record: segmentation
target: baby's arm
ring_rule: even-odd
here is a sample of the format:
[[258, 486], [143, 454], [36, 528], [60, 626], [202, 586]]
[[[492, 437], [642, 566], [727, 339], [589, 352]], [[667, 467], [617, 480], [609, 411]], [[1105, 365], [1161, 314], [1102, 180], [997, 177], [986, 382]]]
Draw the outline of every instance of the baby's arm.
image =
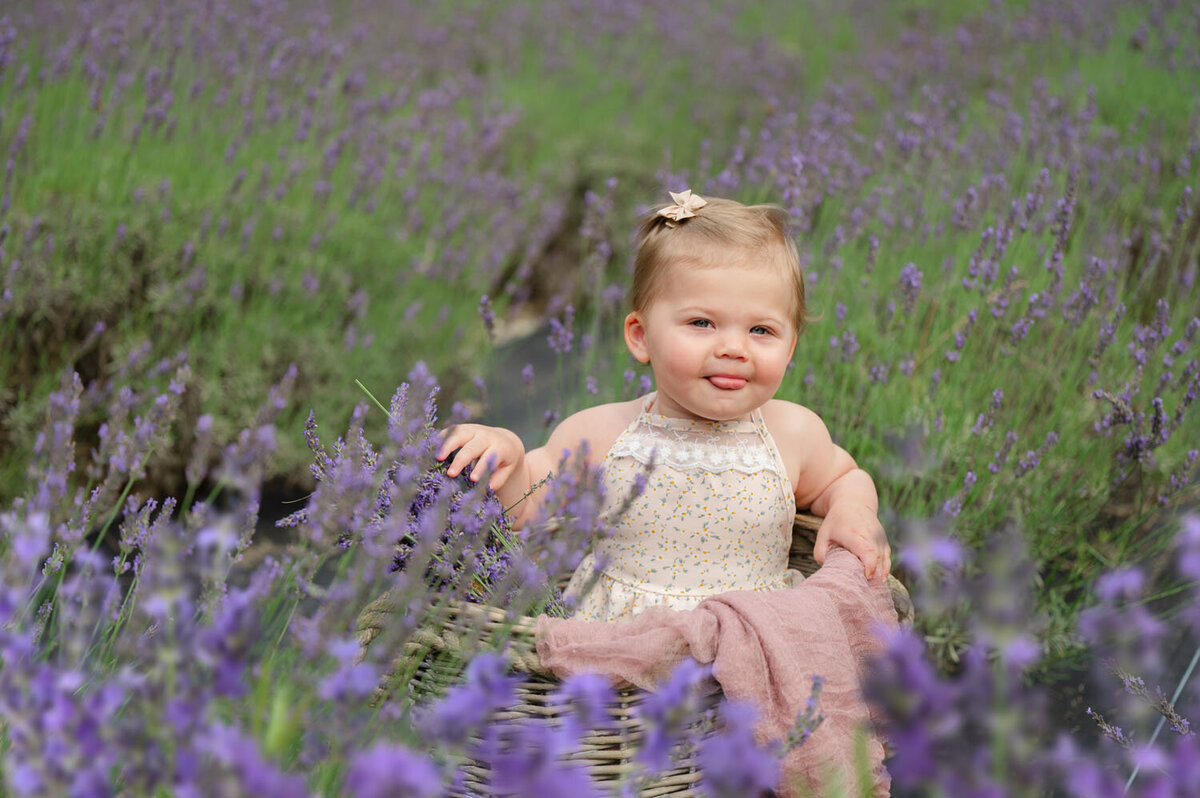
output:
[[878, 519], [878, 496], [872, 479], [865, 471], [857, 467], [849, 454], [835, 445], [839, 459], [849, 466], [845, 473], [835, 479], [810, 504], [813, 513], [824, 517], [814, 547], [814, 560], [823, 563], [830, 544], [838, 544], [854, 553], [863, 561], [866, 575], [885, 577], [891, 571], [891, 553], [884, 529]]
[[866, 576], [886, 577], [891, 568], [891, 552], [884, 530], [878, 519], [879, 502], [874, 482], [866, 472], [859, 468], [850, 454], [833, 442], [825, 425], [815, 413], [797, 405], [791, 405], [785, 429], [801, 446], [796, 494], [797, 507], [809, 507], [814, 514], [823, 517], [814, 548], [814, 558], [819, 564], [824, 562], [830, 544], [841, 545], [862, 559]]

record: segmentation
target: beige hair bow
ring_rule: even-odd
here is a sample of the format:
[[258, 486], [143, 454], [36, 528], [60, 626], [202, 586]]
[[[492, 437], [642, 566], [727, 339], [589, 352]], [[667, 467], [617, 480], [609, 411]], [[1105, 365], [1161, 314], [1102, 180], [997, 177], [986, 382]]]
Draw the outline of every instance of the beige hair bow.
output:
[[669, 192], [671, 197], [675, 204], [662, 208], [656, 214], [667, 219], [667, 226], [674, 227], [678, 221], [696, 216], [696, 211], [709, 203], [701, 196], [693, 194], [691, 190], [687, 189], [680, 193]]

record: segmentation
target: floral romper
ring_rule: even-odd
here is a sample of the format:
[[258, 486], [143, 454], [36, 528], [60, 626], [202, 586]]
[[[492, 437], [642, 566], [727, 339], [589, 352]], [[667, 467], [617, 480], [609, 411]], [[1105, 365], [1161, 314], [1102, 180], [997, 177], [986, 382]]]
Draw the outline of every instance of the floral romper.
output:
[[[619, 436], [604, 458], [605, 512], [615, 516], [628, 501], [627, 509], [614, 519], [610, 531], [580, 563], [565, 592], [577, 602], [576, 618], [605, 621], [631, 617], [652, 606], [689, 610], [708, 597], [732, 590], [772, 590], [797, 585], [803, 576], [787, 567], [796, 502], [779, 451], [757, 409], [748, 420], [725, 422], [698, 421], [664, 416], [651, 411], [656, 394], [646, 396], [640, 414]], [[630, 488], [640, 474], [645, 476], [645, 490], [629, 503]]]

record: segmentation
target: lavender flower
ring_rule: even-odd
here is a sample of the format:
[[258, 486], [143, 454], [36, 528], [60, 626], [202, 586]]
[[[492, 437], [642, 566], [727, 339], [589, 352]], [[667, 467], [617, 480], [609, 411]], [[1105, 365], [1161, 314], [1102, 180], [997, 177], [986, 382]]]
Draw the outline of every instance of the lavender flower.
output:
[[350, 701], [360, 701], [373, 692], [378, 683], [379, 675], [371, 664], [358, 661], [361, 646], [358, 640], [347, 639], [329, 643], [328, 648], [336, 661], [336, 669], [322, 680], [318, 688], [318, 695], [325, 700]]
[[462, 746], [467, 740], [467, 735], [480, 729], [491, 713], [513, 703], [515, 699], [514, 689], [518, 679], [506, 674], [507, 664], [501, 655], [489, 653], [482, 653], [473, 658], [467, 668], [465, 684], [453, 689], [442, 699], [424, 711], [422, 727], [430, 738], [444, 744]]
[[307, 792], [302, 776], [285, 773], [263, 756], [259, 747], [254, 740], [235, 728], [214, 723], [199, 740], [199, 747], [216, 761], [228, 768], [237, 776], [236, 784], [249, 793], [276, 797], [303, 795]]
[[842, 363], [849, 362], [860, 349], [860, 345], [856, 336], [851, 330], [844, 330], [840, 336], [835, 336], [830, 338], [829, 343], [831, 349], [840, 350], [840, 359]]
[[755, 740], [754, 727], [759, 712], [752, 704], [725, 701], [720, 708], [721, 728], [719, 732], [703, 739], [698, 746], [697, 761], [702, 773], [701, 785], [706, 795], [728, 798], [743, 798], [748, 795], [759, 795], [776, 788], [779, 781], [779, 769], [778, 752], [769, 747], [762, 747]]
[[571, 351], [574, 334], [573, 328], [575, 311], [573, 306], [567, 305], [561, 318], [550, 318], [551, 331], [547, 339], [548, 344], [555, 353], [562, 355]]
[[1046, 452], [1057, 443], [1058, 437], [1056, 433], [1051, 431], [1046, 437], [1042, 445], [1036, 450], [1027, 450], [1019, 459], [1014, 472], [1016, 476], [1021, 477], [1039, 465]]
[[902, 269], [899, 280], [899, 293], [903, 301], [905, 313], [911, 313], [921, 290], [924, 274], [914, 263], [909, 263]]
[[889, 376], [889, 369], [888, 364], [879, 362], [872, 365], [869, 370], [869, 381], [874, 384], [887, 385]]
[[392, 570], [404, 569], [417, 552], [427, 548], [430, 540], [439, 540], [426, 567], [425, 577], [430, 581], [430, 589], [439, 590], [460, 584], [463, 580], [476, 581], [480, 575], [488, 575], [479, 585], [468, 590], [466, 597], [478, 601], [488, 598], [490, 586], [497, 583], [509, 565], [510, 553], [504, 544], [513, 534], [499, 501], [490, 491], [480, 496], [481, 487], [473, 484], [465, 473], [453, 480], [445, 476], [441, 467], [424, 473], [417, 482], [417, 490], [409, 505], [407, 529], [401, 534], [392, 563]]
[[997, 388], [993, 392], [992, 399], [987, 411], [978, 415], [975, 423], [972, 429], [972, 433], [978, 435], [983, 433], [983, 431], [993, 426], [996, 412], [1000, 409], [1004, 395], [1002, 389]]
[[479, 301], [478, 311], [485, 326], [489, 340], [494, 342], [495, 334], [495, 316], [489, 295], [483, 294]]
[[687, 724], [700, 711], [699, 689], [702, 682], [710, 676], [709, 670], [690, 659], [684, 659], [676, 668], [668, 680], [646, 698], [636, 712], [646, 725], [645, 741], [636, 758], [652, 773], [662, 772], [670, 766], [670, 752], [682, 734]]
[[474, 749], [475, 755], [490, 767], [489, 792], [499, 795], [560, 795], [597, 796], [601, 794], [586, 768], [581, 763], [565, 764], [561, 758], [569, 749], [569, 740], [563, 729], [542, 723], [521, 725], [509, 723], [489, 726], [480, 745]]
[[990, 472], [994, 474], [998, 473], [1008, 461], [1009, 455], [1018, 438], [1017, 433], [1010, 429], [1005, 435], [1004, 442], [999, 450], [995, 454], [993, 460], [989, 463], [987, 467]]
[[438, 769], [428, 757], [407, 748], [381, 741], [354, 755], [346, 772], [344, 786], [349, 793], [366, 798], [435, 798], [444, 794], [445, 785]]
[[564, 723], [564, 729], [569, 738], [577, 740], [588, 730], [614, 727], [614, 721], [609, 715], [608, 706], [614, 699], [614, 693], [608, 679], [597, 674], [585, 672], [566, 678], [555, 693], [555, 702], [571, 710]]

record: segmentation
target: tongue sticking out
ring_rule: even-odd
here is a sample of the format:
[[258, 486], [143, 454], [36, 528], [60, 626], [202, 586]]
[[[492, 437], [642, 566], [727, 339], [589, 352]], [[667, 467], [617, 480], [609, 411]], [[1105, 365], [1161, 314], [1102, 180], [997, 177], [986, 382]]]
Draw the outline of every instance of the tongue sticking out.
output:
[[746, 383], [746, 379], [738, 377], [726, 376], [713, 376], [708, 378], [711, 383], [717, 387], [722, 389], [731, 390], [743, 387]]

